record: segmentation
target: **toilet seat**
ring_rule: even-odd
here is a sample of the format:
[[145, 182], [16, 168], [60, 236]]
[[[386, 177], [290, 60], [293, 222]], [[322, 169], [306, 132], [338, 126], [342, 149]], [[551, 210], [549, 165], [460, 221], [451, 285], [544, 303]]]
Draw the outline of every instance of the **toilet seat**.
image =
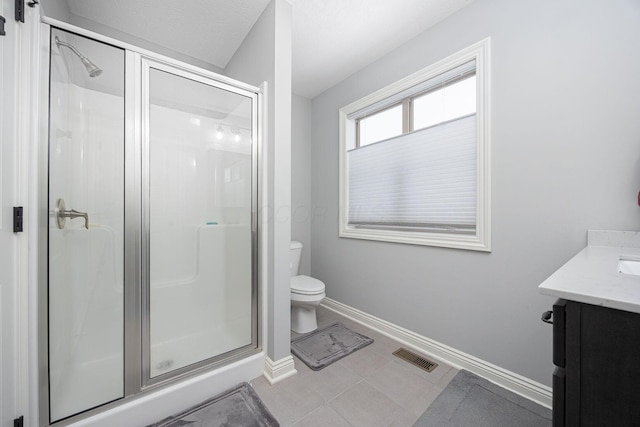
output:
[[325, 289], [325, 286], [323, 282], [317, 279], [307, 276], [303, 275], [299, 275], [291, 278], [291, 283], [290, 285], [292, 293], [303, 295], [316, 295], [324, 293]]

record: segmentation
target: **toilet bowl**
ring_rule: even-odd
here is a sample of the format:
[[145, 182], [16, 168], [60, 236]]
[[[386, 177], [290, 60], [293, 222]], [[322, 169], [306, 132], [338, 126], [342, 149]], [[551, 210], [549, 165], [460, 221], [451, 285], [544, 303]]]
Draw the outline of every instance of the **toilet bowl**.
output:
[[317, 323], [316, 308], [322, 301], [325, 297], [325, 287], [324, 283], [317, 279], [303, 275], [297, 275], [302, 248], [301, 242], [292, 241], [290, 249], [291, 251], [291, 280], [290, 284], [291, 292], [291, 328], [294, 332], [301, 333], [307, 333], [317, 329]]

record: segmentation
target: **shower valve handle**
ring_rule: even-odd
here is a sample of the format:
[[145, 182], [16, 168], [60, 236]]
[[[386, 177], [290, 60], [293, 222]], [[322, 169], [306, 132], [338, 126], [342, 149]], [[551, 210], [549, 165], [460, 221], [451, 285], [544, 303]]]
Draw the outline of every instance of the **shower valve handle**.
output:
[[63, 199], [57, 199], [56, 204], [55, 212], [56, 224], [59, 229], [63, 229], [66, 222], [66, 218], [74, 219], [79, 217], [84, 218], [84, 225], [87, 230], [89, 228], [88, 223], [89, 219], [88, 217], [88, 213], [76, 211], [75, 209], [67, 210]]

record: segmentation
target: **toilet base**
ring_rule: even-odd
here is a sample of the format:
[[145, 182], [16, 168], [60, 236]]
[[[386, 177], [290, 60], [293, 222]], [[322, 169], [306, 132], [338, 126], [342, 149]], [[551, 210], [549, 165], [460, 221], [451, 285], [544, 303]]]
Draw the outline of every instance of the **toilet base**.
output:
[[311, 332], [317, 329], [316, 306], [314, 305], [296, 305], [292, 304], [291, 309], [291, 330], [297, 333], [306, 333]]

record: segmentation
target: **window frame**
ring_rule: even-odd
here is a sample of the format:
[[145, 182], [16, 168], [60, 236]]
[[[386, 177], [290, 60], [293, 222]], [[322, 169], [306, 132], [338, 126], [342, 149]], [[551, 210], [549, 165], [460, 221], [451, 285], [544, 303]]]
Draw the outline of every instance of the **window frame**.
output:
[[[421, 245], [491, 252], [491, 211], [490, 100], [490, 37], [472, 45], [344, 107], [339, 110], [339, 237]], [[477, 146], [476, 209], [476, 231], [474, 235], [449, 234], [438, 232], [366, 228], [349, 226], [348, 221], [349, 193], [347, 152], [359, 143], [357, 118], [348, 118], [357, 112], [422, 83], [472, 60], [476, 60], [476, 118], [477, 122], [476, 141]], [[404, 104], [410, 103], [413, 98], [423, 95], [426, 91], [416, 91], [399, 101]], [[408, 112], [403, 114], [403, 131], [411, 128], [409, 108], [403, 108]]]

